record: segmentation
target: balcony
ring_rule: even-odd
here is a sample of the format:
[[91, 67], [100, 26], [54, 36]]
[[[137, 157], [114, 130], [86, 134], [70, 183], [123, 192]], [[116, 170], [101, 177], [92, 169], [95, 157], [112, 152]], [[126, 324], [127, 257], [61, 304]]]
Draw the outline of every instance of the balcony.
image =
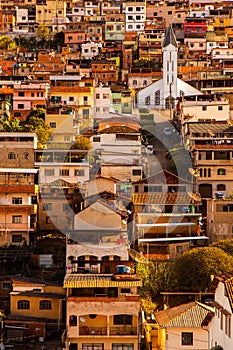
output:
[[133, 336], [137, 335], [137, 327], [128, 326], [114, 327], [109, 327], [109, 335], [107, 327], [95, 327], [81, 326], [79, 329], [79, 335], [82, 336], [88, 336], [86, 335], [95, 336], [104, 336], [102, 335], [108, 336], [106, 335], [115, 336], [126, 336], [133, 335]]
[[79, 329], [79, 335], [83, 336], [84, 335], [98, 336], [107, 335], [107, 327], [95, 327], [81, 326]]
[[137, 335], [137, 327], [127, 326], [123, 326], [121, 327], [110, 327], [110, 331], [109, 334], [114, 336], [117, 335], [115, 336], [119, 335], [124, 336], [133, 335]]

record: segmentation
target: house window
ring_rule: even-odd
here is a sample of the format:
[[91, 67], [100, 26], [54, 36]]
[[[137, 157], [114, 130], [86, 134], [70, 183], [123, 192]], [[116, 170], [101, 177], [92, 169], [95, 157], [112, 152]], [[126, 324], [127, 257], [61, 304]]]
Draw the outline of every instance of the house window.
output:
[[69, 176], [69, 169], [60, 169], [59, 171], [59, 175], [62, 176]]
[[73, 102], [74, 101], [74, 97], [73, 96], [69, 96], [69, 102]]
[[223, 330], [223, 314], [220, 310], [220, 329]]
[[182, 254], [183, 251], [182, 246], [176, 246], [176, 253], [178, 254]]
[[22, 204], [22, 197], [13, 197], [12, 200], [12, 204]]
[[45, 169], [45, 174], [44, 172], [45, 176], [54, 176], [54, 169]]
[[23, 92], [18, 92], [18, 96], [23, 97], [25, 96], [25, 93]]
[[47, 300], [41, 300], [40, 303], [39, 307], [41, 311], [42, 310], [52, 310], [52, 305], [51, 301]]
[[181, 337], [182, 346], [183, 345], [193, 345], [193, 333], [191, 332], [182, 332]]
[[113, 343], [112, 346], [112, 350], [134, 350], [134, 344], [130, 343]]
[[101, 140], [100, 136], [97, 136], [93, 137], [93, 142], [100, 142]]
[[20, 234], [13, 234], [12, 237], [12, 243], [21, 243], [22, 241], [22, 235]]
[[155, 93], [155, 105], [160, 105], [160, 90], [157, 90]]
[[16, 154], [14, 152], [10, 152], [9, 154], [8, 152], [8, 159], [12, 160], [10, 159], [16, 159]]
[[78, 350], [78, 344], [76, 343], [69, 343], [69, 350]]
[[24, 152], [26, 153], [23, 153], [23, 159], [30, 159], [29, 153], [28, 152]]
[[225, 318], [225, 330], [226, 336], [227, 334], [230, 339], [231, 335], [231, 317], [230, 315], [226, 315]]
[[11, 283], [9, 282], [3, 282], [2, 285], [2, 289], [5, 290], [11, 290]]
[[96, 99], [100, 99], [100, 94], [98, 92], [96, 95]]
[[141, 169], [133, 169], [132, 171], [132, 175], [135, 176], [140, 176], [141, 174]]
[[88, 119], [89, 117], [89, 109], [84, 109], [83, 112], [83, 117], [84, 119]]
[[225, 191], [226, 189], [226, 188], [225, 184], [218, 184], [217, 187], [217, 191]]
[[46, 216], [46, 224], [51, 224], [51, 220], [49, 216]]
[[84, 176], [85, 174], [84, 169], [75, 169], [75, 176]]
[[70, 140], [70, 136], [64, 136], [64, 141], [69, 142]]
[[116, 325], [132, 325], [132, 315], [125, 314], [122, 314], [118, 315], [114, 315], [113, 318], [113, 324]]
[[217, 171], [217, 175], [226, 175], [226, 170], [223, 168], [219, 168]]
[[147, 96], [145, 99], [145, 103], [146, 105], [150, 105], [150, 96]]
[[218, 110], [221, 111], [223, 110], [223, 106], [218, 106]]
[[13, 215], [12, 218], [12, 223], [15, 224], [22, 224], [22, 215]]
[[18, 109], [24, 109], [24, 104], [18, 104]]
[[202, 106], [202, 111], [207, 111], [207, 106]]
[[137, 80], [133, 80], [133, 85], [137, 85]]
[[77, 326], [77, 316], [75, 315], [70, 315], [69, 320], [69, 325], [72, 326]]
[[56, 128], [56, 122], [50, 122], [50, 127], [52, 128]]
[[52, 203], [44, 203], [43, 208], [44, 211], [51, 211], [52, 209]]
[[67, 203], [63, 203], [63, 211], [67, 211], [70, 210], [70, 205]]
[[26, 300], [19, 300], [17, 304], [18, 311], [19, 310], [30, 310], [30, 301]]

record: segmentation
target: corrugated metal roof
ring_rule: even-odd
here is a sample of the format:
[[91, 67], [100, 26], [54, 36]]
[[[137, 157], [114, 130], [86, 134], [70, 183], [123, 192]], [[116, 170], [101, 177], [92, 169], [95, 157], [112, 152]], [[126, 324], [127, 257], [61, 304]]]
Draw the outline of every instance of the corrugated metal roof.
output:
[[191, 302], [189, 303], [180, 305], [176, 307], [161, 311], [154, 314], [155, 318], [161, 328], [166, 328], [176, 327], [181, 328], [201, 328], [203, 322], [208, 314], [213, 311], [213, 309], [203, 304], [195, 302]]
[[116, 280], [114, 279], [114, 275], [92, 274], [69, 274], [65, 276], [64, 281], [63, 287], [66, 288], [86, 288], [109, 287], [122, 287], [141, 286], [141, 281], [138, 276], [134, 275], [122, 275], [122, 279], [118, 279]]
[[200, 196], [200, 201], [194, 201], [196, 200], [190, 198], [190, 196], [186, 193], [181, 193], [183, 194], [177, 193], [167, 193], [163, 194], [159, 193], [134, 193], [132, 197], [133, 204], [135, 205], [156, 204], [168, 205], [175, 204], [179, 205], [196, 204], [201, 202], [201, 198]]

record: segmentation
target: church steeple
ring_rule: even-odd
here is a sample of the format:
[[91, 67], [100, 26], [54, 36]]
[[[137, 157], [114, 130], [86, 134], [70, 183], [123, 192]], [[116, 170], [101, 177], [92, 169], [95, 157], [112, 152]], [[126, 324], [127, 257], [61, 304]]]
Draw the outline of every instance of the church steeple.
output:
[[176, 47], [177, 48], [178, 48], [177, 41], [176, 43], [176, 38], [173, 30], [171, 26], [171, 24], [167, 29], [165, 37], [163, 41], [163, 46], [162, 44], [163, 48], [164, 48], [170, 44]]
[[163, 93], [165, 100], [165, 106], [169, 106], [171, 102], [166, 102], [167, 99], [176, 99], [178, 94], [177, 87], [177, 57], [178, 47], [175, 35], [173, 30], [170, 25], [167, 29], [165, 37], [163, 41], [162, 49], [163, 53], [163, 87], [164, 93]]

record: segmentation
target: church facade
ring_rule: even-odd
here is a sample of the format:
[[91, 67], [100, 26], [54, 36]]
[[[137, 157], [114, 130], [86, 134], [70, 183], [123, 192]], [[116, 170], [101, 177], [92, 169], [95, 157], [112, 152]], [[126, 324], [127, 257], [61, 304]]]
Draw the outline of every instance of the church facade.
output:
[[175, 35], [171, 26], [169, 26], [166, 33], [163, 43], [162, 52], [163, 50], [163, 78], [151, 84], [137, 93], [137, 101], [138, 107], [146, 107], [156, 109], [169, 109], [175, 107], [175, 103], [178, 97], [185, 96], [192, 96], [201, 95], [201, 92], [177, 77], [177, 58], [178, 46], [176, 40]]

